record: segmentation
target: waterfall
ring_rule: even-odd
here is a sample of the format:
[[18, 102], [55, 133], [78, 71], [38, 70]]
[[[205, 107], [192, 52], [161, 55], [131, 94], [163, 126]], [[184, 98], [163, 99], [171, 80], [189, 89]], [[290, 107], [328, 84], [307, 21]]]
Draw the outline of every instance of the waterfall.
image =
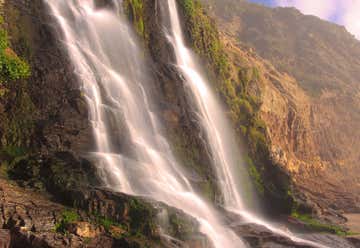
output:
[[183, 34], [181, 28], [179, 15], [178, 13], [176, 0], [167, 0], [171, 28], [167, 33], [168, 38], [175, 50], [177, 66], [184, 76], [187, 86], [190, 90], [188, 95], [189, 101], [195, 102], [198, 112], [199, 119], [203, 129], [207, 135], [207, 144], [210, 148], [213, 161], [213, 165], [217, 175], [220, 189], [224, 197], [224, 207], [228, 210], [242, 216], [246, 221], [264, 226], [275, 233], [285, 236], [296, 242], [300, 242], [317, 247], [325, 247], [325, 246], [297, 237], [293, 234], [287, 231], [277, 228], [249, 211], [245, 207], [242, 200], [242, 195], [240, 191], [241, 185], [238, 184], [234, 175], [236, 175], [237, 167], [241, 166], [241, 159], [239, 156], [239, 150], [234, 139], [234, 134], [230, 129], [230, 125], [227, 123], [225, 113], [222, 109], [204, 76], [202, 75], [194, 57], [190, 49], [185, 46]]
[[198, 109], [200, 122], [207, 136], [207, 143], [210, 148], [214, 167], [218, 178], [220, 188], [223, 194], [225, 206], [243, 210], [244, 206], [239, 190], [240, 185], [237, 184], [234, 175], [236, 175], [236, 166], [241, 166], [241, 159], [239, 156], [239, 150], [234, 139], [234, 135], [231, 131], [231, 129], [226, 120], [226, 117], [211, 89], [209, 88], [205, 79], [201, 74], [199, 69], [190, 50], [185, 46], [181, 29], [180, 21], [175, 0], [168, 0], [170, 18], [172, 31], [167, 34], [168, 38], [174, 46], [177, 60], [177, 65], [183, 73], [189, 89], [189, 99], [194, 101]]
[[[97, 158], [99, 169], [105, 184], [114, 191], [119, 191], [129, 194], [150, 197], [182, 210], [197, 219], [200, 224], [200, 231], [204, 233], [217, 248], [228, 247], [243, 247], [244, 243], [228, 228], [223, 226], [217, 213], [196, 194], [174, 157], [165, 138], [160, 134], [161, 127], [147, 94], [150, 83], [143, 57], [134, 34], [122, 13], [120, 4], [113, 7], [116, 11], [109, 9], [97, 9], [93, 0], [44, 0], [48, 5], [62, 32], [62, 41], [72, 62], [83, 93], [87, 101], [97, 149], [91, 155]], [[236, 197], [236, 204], [241, 204], [241, 199], [234, 189], [232, 176], [222, 182], [229, 192], [228, 199]], [[198, 85], [199, 89], [204, 89], [201, 93], [206, 94], [206, 85]], [[219, 172], [226, 176], [231, 175], [230, 171]], [[216, 139], [221, 140], [220, 133], [216, 133]], [[200, 77], [193, 70], [188, 72]], [[126, 141], [126, 148], [120, 145]]]

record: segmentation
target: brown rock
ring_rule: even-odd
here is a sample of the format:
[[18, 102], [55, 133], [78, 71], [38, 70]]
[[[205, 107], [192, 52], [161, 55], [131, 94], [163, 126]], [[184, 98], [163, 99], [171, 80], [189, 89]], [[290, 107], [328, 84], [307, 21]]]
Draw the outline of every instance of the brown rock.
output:
[[117, 237], [117, 238], [121, 237], [125, 232], [126, 234], [126, 230], [122, 229], [121, 227], [112, 225], [112, 227], [111, 225], [109, 231], [113, 237]]
[[88, 222], [78, 222], [71, 224], [69, 227], [69, 231], [74, 234], [80, 237], [85, 238], [94, 238], [99, 235], [99, 230], [90, 223]]
[[10, 232], [9, 230], [1, 229], [0, 230], [0, 248], [10, 248], [11, 238]]

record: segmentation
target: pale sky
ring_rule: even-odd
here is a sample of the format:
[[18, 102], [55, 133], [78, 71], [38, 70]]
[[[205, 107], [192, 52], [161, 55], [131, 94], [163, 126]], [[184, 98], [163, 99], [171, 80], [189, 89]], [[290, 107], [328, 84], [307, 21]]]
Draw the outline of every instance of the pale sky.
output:
[[360, 0], [250, 0], [250, 1], [264, 4], [270, 6], [295, 7], [305, 14], [309, 14], [314, 15], [326, 20], [337, 23], [346, 27], [349, 32], [353, 34], [360, 40]]

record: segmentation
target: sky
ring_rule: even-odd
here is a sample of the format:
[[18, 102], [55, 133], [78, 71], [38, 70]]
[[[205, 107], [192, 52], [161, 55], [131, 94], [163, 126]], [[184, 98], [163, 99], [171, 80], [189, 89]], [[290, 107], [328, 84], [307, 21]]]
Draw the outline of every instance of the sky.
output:
[[288, 6], [295, 7], [305, 14], [309, 14], [314, 15], [326, 20], [345, 26], [348, 31], [353, 34], [360, 40], [360, 0], [251, 0], [249, 1], [265, 4], [265, 5], [275, 7], [275, 6], [290, 7]]

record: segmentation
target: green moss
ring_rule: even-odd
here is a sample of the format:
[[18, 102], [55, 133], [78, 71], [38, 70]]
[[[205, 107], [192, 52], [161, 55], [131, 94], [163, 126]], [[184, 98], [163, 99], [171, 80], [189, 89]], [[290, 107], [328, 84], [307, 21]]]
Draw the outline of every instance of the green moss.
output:
[[128, 16], [130, 20], [134, 25], [136, 30], [139, 35], [145, 38], [145, 32], [144, 13], [144, 5], [142, 0], [126, 0], [123, 2], [124, 6], [125, 12]]
[[77, 212], [76, 212], [72, 210], [66, 210], [62, 212], [60, 221], [55, 224], [55, 231], [61, 233], [66, 233], [68, 228], [69, 224], [79, 221], [80, 217]]
[[205, 58], [209, 61], [208, 69], [212, 70], [218, 75], [223, 78], [228, 78], [230, 71], [230, 67], [229, 62], [227, 57], [223, 51], [223, 46], [219, 38], [219, 35], [216, 28], [213, 20], [207, 16], [198, 0], [186, 0], [182, 1], [178, 1], [181, 8], [184, 16], [187, 29], [186, 30], [189, 37], [191, 41], [191, 44], [196, 52], [200, 55]]
[[146, 235], [147, 233], [148, 235], [152, 234], [155, 227], [155, 223], [153, 223], [153, 219], [155, 215], [154, 208], [148, 203], [141, 201], [137, 199], [131, 199], [129, 205], [129, 215], [131, 219], [130, 224], [130, 226], [131, 230], [135, 230], [140, 231]]
[[113, 236], [115, 238], [120, 238], [119, 233], [115, 233], [111, 231], [111, 227], [118, 227], [127, 232], [123, 234], [126, 235], [128, 235], [128, 228], [127, 226], [117, 222], [113, 220], [95, 213], [96, 214], [89, 214], [94, 218], [92, 218], [95, 225], [100, 226], [102, 226], [105, 230], [107, 232]]
[[246, 160], [249, 170], [249, 174], [255, 184], [256, 190], [257, 190], [259, 194], [263, 195], [265, 191], [264, 185], [261, 174], [260, 173], [257, 168], [254, 164], [250, 157], [247, 157]]
[[[186, 29], [192, 45], [195, 51], [203, 58], [207, 61], [208, 76], [217, 78], [211, 81], [218, 81], [214, 86], [221, 97], [226, 103], [229, 109], [231, 119], [237, 127], [241, 126], [246, 127], [249, 135], [245, 137], [249, 140], [249, 143], [256, 144], [252, 147], [256, 149], [258, 143], [266, 143], [265, 130], [257, 125], [258, 119], [258, 110], [260, 105], [259, 100], [248, 92], [248, 88], [251, 82], [260, 78], [260, 73], [257, 67], [247, 67], [235, 69], [231, 64], [229, 59], [226, 54], [214, 22], [204, 11], [198, 0], [188, 0], [184, 1], [178, 1], [186, 20]], [[255, 150], [250, 152], [252, 157], [257, 151]], [[232, 72], [238, 70], [237, 75]], [[216, 74], [212, 76], [212, 72]]]
[[25, 148], [24, 147], [12, 146], [11, 145], [3, 148], [0, 153], [4, 156], [8, 157], [11, 161], [12, 160], [18, 157], [23, 157], [27, 152]]
[[[16, 80], [29, 77], [30, 75], [30, 67], [25, 61], [18, 57], [16, 53], [9, 47], [9, 42], [7, 33], [4, 29], [0, 28], [0, 84], [12, 80]], [[1, 19], [0, 22], [1, 25]]]
[[34, 125], [33, 121], [34, 113], [36, 113], [34, 105], [27, 92], [24, 83], [19, 82], [16, 86], [17, 90], [16, 95], [14, 100], [13, 98], [13, 104], [10, 108], [7, 115], [3, 116], [1, 125], [6, 131], [3, 136], [1, 142], [5, 146], [11, 146], [26, 147], [30, 144], [31, 140], [31, 134], [33, 131]]
[[16, 146], [13, 146], [9, 145], [11, 146], [6, 146], [1, 149], [0, 150], [0, 162], [1, 160], [0, 168], [1, 172], [0, 173], [3, 178], [12, 178], [13, 171], [16, 164], [23, 160], [28, 158], [27, 150], [25, 148]]
[[343, 228], [339, 226], [328, 224], [323, 223], [311, 217], [310, 215], [306, 214], [302, 214], [295, 211], [290, 215], [294, 218], [297, 219], [305, 224], [309, 228], [314, 231], [322, 232], [326, 232], [334, 234], [341, 236], [343, 236], [352, 235]]
[[15, 82], [15, 80], [23, 79], [30, 76], [30, 66], [11, 49], [8, 34], [4, 29], [0, 27], [0, 97], [6, 101], [12, 103], [7, 109], [7, 111], [4, 115], [0, 116], [0, 129], [4, 130], [0, 143], [5, 147], [13, 146], [22, 147], [28, 146], [31, 141], [31, 134], [33, 130], [33, 121], [32, 121], [35, 110], [34, 106], [28, 94], [26, 82], [20, 81]]
[[98, 223], [104, 227], [106, 231], [109, 231], [111, 226], [118, 225], [118, 224], [111, 220], [107, 218], [103, 217], [99, 219], [98, 222]]

